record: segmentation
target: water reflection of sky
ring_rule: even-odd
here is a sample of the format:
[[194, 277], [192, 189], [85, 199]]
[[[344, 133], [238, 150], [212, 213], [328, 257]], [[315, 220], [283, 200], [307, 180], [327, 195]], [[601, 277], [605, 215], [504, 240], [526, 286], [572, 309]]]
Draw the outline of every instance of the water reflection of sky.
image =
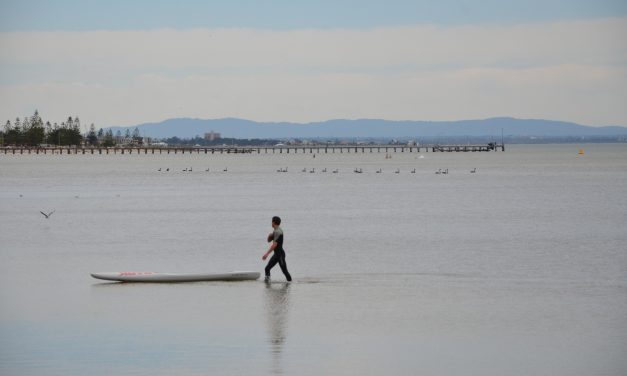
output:
[[[74, 309], [63, 309], [63, 315], [31, 315], [20, 318], [0, 318], [0, 374], [46, 374], [45, 370], [54, 370], [52, 374], [78, 375], [87, 372], [94, 375], [115, 373], [124, 374], [222, 374], [226, 368], [238, 374], [254, 374], [259, 367], [270, 363], [264, 343], [266, 338], [263, 312], [259, 314], [263, 286], [260, 282], [244, 283], [142, 284], [93, 283], [92, 288], [82, 289], [87, 295], [78, 294], [82, 304], [74, 305]], [[32, 307], [40, 311], [41, 305]], [[58, 300], [64, 295], [56, 295]]]

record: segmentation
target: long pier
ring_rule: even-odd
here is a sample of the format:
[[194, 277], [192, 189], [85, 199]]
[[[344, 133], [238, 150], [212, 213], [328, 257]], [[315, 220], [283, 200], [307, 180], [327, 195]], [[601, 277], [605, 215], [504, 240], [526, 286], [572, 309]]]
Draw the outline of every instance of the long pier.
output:
[[128, 146], [105, 147], [75, 146], [53, 147], [23, 147], [0, 147], [0, 154], [11, 154], [15, 155], [32, 154], [52, 154], [68, 155], [91, 154], [146, 154], [260, 154], [298, 154], [312, 153], [322, 154], [377, 153], [448, 152], [476, 152], [505, 151], [504, 144], [489, 143], [482, 145], [363, 145], [287, 145], [265, 146], [212, 146], [178, 147]]

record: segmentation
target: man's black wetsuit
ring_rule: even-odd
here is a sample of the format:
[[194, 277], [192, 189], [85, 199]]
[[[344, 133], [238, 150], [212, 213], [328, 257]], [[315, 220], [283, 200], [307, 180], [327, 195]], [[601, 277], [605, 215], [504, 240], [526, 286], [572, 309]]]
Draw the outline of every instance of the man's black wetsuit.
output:
[[277, 245], [273, 252], [273, 255], [270, 259], [265, 269], [265, 275], [268, 280], [270, 276], [270, 270], [278, 263], [288, 282], [292, 280], [291, 276], [287, 268], [286, 261], [286, 257], [285, 252], [283, 248], [283, 231], [278, 225], [273, 232], [273, 241], [277, 243]]

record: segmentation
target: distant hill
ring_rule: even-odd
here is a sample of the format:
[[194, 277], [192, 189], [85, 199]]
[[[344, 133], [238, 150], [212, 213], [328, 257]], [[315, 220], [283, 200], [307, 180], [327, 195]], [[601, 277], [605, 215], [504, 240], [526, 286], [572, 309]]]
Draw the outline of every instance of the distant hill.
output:
[[157, 123], [147, 123], [126, 127], [110, 127], [115, 132], [120, 129], [124, 133], [128, 129], [138, 128], [142, 136], [157, 138], [167, 138], [171, 137], [190, 138], [212, 131], [221, 133], [223, 138], [258, 139], [317, 138], [423, 138], [446, 137], [480, 137], [487, 136], [500, 137], [502, 133], [506, 137], [579, 137], [602, 136], [627, 136], [627, 128], [620, 126], [592, 127], [566, 122], [533, 119], [493, 118], [482, 120], [440, 121], [397, 121], [370, 119], [350, 120], [332, 120], [302, 124], [283, 122], [258, 122], [234, 118], [214, 119], [201, 119], [180, 118], [170, 119]]

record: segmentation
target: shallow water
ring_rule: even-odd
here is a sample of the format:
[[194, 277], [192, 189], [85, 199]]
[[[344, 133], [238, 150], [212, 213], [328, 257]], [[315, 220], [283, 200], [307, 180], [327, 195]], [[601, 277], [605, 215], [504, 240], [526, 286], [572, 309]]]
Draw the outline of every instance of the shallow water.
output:
[[[0, 375], [179, 374], [415, 375], [624, 375], [627, 371], [627, 324], [627, 194], [627, 145], [544, 145], [540, 146], [509, 146], [505, 153], [395, 153], [387, 160], [384, 153], [344, 154], [176, 155], [0, 155]], [[91, 279], [90, 271], [222, 272], [234, 270], [261, 270], [272, 215], [282, 216], [288, 265], [296, 282], [287, 285], [277, 266], [273, 271], [273, 283], [116, 284]], [[439, 169], [449, 169], [449, 175], [434, 174]], [[583, 157], [576, 154], [581, 146], [587, 151]], [[364, 174], [353, 174], [353, 168], [363, 168]], [[54, 214], [45, 220], [39, 210]]]

